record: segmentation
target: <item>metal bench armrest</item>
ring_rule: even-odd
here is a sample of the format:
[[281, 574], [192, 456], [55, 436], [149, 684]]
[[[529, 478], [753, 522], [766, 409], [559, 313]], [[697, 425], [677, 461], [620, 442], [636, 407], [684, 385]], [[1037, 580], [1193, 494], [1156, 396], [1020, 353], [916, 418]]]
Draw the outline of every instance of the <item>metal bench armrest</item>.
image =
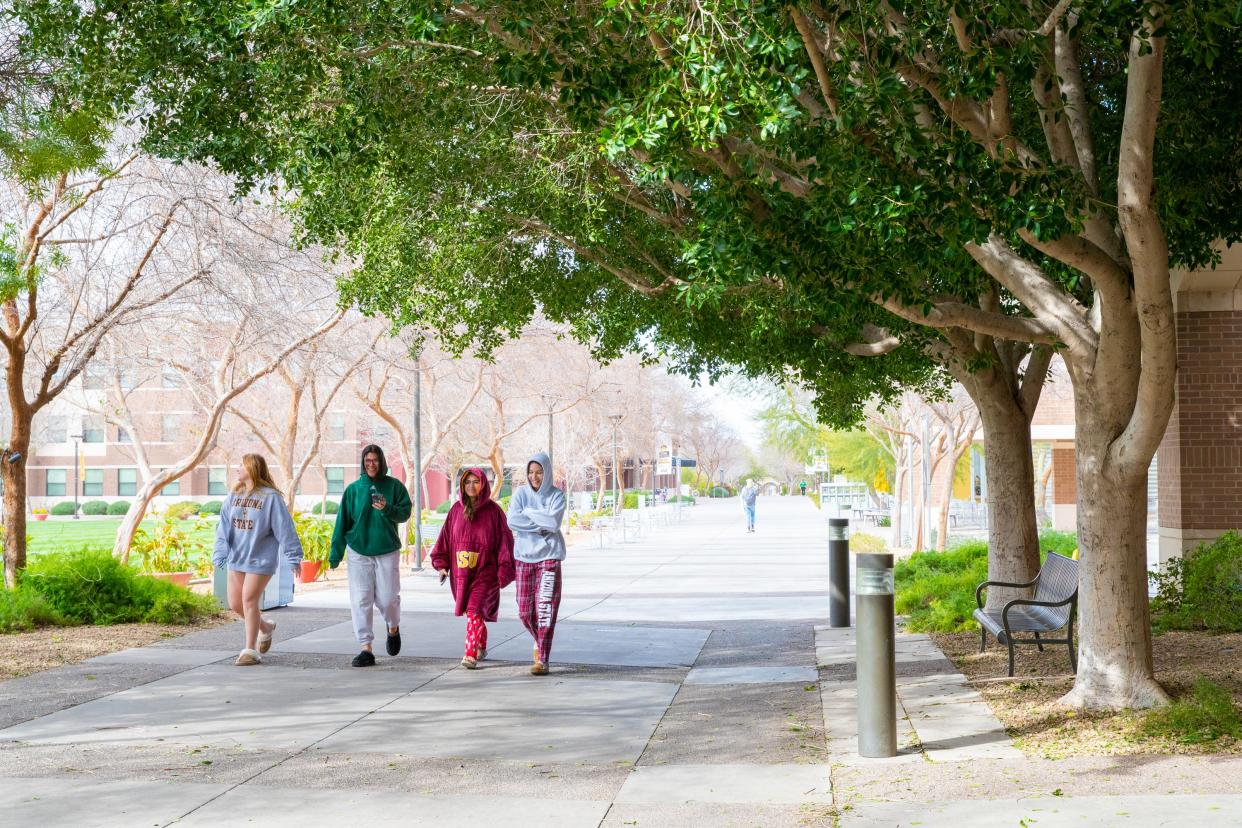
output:
[[1028, 588], [1037, 585], [1040, 579], [1039, 574], [1032, 581], [1025, 583], [1020, 583], [996, 581], [986, 581], [980, 584], [976, 590], [976, 601], [979, 609], [983, 607], [983, 603], [981, 598], [983, 590], [990, 586], [1000, 586], [1016, 588]]

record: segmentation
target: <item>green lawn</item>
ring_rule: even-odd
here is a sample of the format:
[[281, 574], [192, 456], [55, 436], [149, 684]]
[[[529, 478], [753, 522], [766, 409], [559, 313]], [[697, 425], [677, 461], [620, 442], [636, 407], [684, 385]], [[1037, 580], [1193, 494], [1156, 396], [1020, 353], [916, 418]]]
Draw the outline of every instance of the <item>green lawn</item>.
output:
[[[48, 552], [79, 549], [85, 546], [111, 548], [114, 544], [116, 532], [122, 522], [119, 518], [93, 519], [51, 518], [42, 522], [30, 519], [26, 527], [30, 539], [28, 554], [36, 555]], [[203, 527], [192, 531], [190, 536], [204, 545], [205, 551], [210, 551], [213, 544], [216, 518], [212, 517]], [[155, 521], [143, 521], [142, 527], [149, 530], [154, 527]], [[184, 521], [184, 527], [188, 530], [195, 526], [195, 521]]]

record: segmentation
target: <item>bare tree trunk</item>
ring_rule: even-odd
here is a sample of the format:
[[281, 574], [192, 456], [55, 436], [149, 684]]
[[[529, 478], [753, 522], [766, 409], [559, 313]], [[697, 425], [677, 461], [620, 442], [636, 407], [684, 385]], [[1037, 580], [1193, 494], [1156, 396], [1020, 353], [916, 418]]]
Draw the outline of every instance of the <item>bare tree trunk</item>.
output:
[[1081, 542], [1078, 669], [1073, 689], [1061, 700], [1066, 704], [1096, 709], [1147, 708], [1168, 702], [1168, 696], [1154, 678], [1148, 598], [1146, 525], [1148, 468], [1129, 473], [1109, 460], [1109, 450], [1119, 429], [1093, 414], [1095, 395], [1079, 395], [1081, 401], [1076, 406], [1076, 470], [1078, 490], [1078, 533]]
[[894, 493], [890, 518], [891, 527], [893, 532], [893, 546], [899, 548], [903, 546], [903, 520], [902, 515], [904, 504], [903, 488], [906, 484], [906, 472], [904, 460], [904, 452], [899, 452], [895, 459], [896, 466], [895, 471]]
[[1049, 454], [1049, 459], [1042, 472], [1035, 494], [1035, 503], [1037, 512], [1046, 510], [1047, 492], [1048, 485], [1054, 469], [1052, 459], [1052, 450], [1050, 447]]
[[4, 492], [3, 501], [4, 525], [4, 583], [7, 588], [15, 588], [17, 575], [26, 566], [27, 552], [25, 540], [27, 525], [26, 503], [27, 493], [26, 467], [30, 441], [30, 417], [22, 418], [15, 412], [12, 418], [12, 435], [8, 449], [8, 453], [21, 452], [21, 457], [14, 463], [5, 462], [8, 454], [0, 454], [0, 473], [3, 479]]
[[949, 432], [947, 443], [950, 447], [945, 459], [949, 460], [949, 466], [942, 492], [942, 500], [939, 510], [936, 547], [938, 551], [944, 551], [947, 546], [947, 539], [950, 511], [956, 472], [957, 461], [960, 456], [956, 449], [957, 432]]
[[[987, 481], [988, 547], [988, 579], [1019, 583], [1032, 581], [1039, 568], [1038, 534], [1034, 503], [1034, 478], [1029, 419], [1008, 393], [972, 394], [978, 407], [986, 440], [985, 471]], [[988, 589], [987, 598], [989, 608], [998, 608], [1016, 596], [1012, 589]]]

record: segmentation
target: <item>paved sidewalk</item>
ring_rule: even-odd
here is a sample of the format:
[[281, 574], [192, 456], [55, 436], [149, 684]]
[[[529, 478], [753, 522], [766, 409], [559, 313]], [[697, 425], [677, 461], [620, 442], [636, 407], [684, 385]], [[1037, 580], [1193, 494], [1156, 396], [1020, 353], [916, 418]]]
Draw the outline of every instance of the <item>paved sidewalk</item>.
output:
[[432, 573], [407, 576], [403, 596], [404, 653], [363, 671], [348, 666], [354, 652], [343, 590], [312, 591], [273, 615], [279, 624], [274, 647], [260, 667], [234, 668], [238, 628], [233, 624], [0, 684], [0, 825], [77, 826], [480, 826], [730, 826], [878, 828], [882, 826], [1242, 826], [1242, 759], [1231, 757], [1083, 757], [1058, 761], [1019, 754], [988, 709], [925, 636], [901, 636], [897, 653], [903, 755], [891, 761], [856, 756], [853, 632], [827, 629], [826, 527], [820, 513], [802, 498], [761, 498], [757, 534], [746, 535], [738, 501], [706, 502], [685, 512], [684, 522], [607, 549], [576, 548], [568, 561], [551, 677], [530, 677], [527, 635], [514, 620], [511, 590], [491, 631], [492, 655], [477, 672], [459, 668], [464, 622], [452, 616], [449, 595]]
[[551, 677], [529, 677], [529, 637], [513, 617], [513, 596], [506, 590], [485, 668], [472, 673], [459, 668], [464, 622], [452, 616], [449, 594], [431, 573], [406, 577], [403, 592], [404, 653], [365, 671], [347, 666], [355, 651], [343, 590], [312, 591], [271, 616], [279, 622], [276, 643], [260, 668], [234, 668], [237, 632], [235, 624], [0, 685], [0, 813], [13, 825], [334, 825], [338, 824], [476, 826], [492, 820], [514, 826], [832, 825], [832, 795], [815, 656], [814, 626], [826, 623], [824, 525], [819, 513], [805, 500], [767, 499], [760, 503], [759, 533], [747, 536], [736, 500], [683, 509], [684, 520], [604, 550], [579, 545], [568, 560]]

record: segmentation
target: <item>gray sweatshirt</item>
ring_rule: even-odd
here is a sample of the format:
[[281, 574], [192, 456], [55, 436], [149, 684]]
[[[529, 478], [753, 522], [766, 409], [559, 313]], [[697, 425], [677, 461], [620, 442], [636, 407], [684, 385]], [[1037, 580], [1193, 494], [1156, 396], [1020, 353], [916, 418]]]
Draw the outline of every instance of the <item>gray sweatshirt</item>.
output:
[[537, 453], [527, 462], [537, 462], [544, 468], [543, 483], [537, 492], [527, 485], [517, 489], [512, 496], [507, 513], [508, 524], [514, 536], [514, 559], [526, 563], [536, 563], [548, 560], [564, 560], [566, 556], [566, 545], [560, 529], [566, 507], [564, 493], [552, 485], [551, 459], [544, 453]]
[[288, 567], [296, 567], [302, 560], [303, 554], [293, 521], [280, 494], [271, 488], [260, 488], [250, 493], [238, 492], [229, 493], [222, 507], [216, 535], [212, 564], [218, 569], [224, 567], [232, 571], [266, 574], [275, 574], [282, 558]]

